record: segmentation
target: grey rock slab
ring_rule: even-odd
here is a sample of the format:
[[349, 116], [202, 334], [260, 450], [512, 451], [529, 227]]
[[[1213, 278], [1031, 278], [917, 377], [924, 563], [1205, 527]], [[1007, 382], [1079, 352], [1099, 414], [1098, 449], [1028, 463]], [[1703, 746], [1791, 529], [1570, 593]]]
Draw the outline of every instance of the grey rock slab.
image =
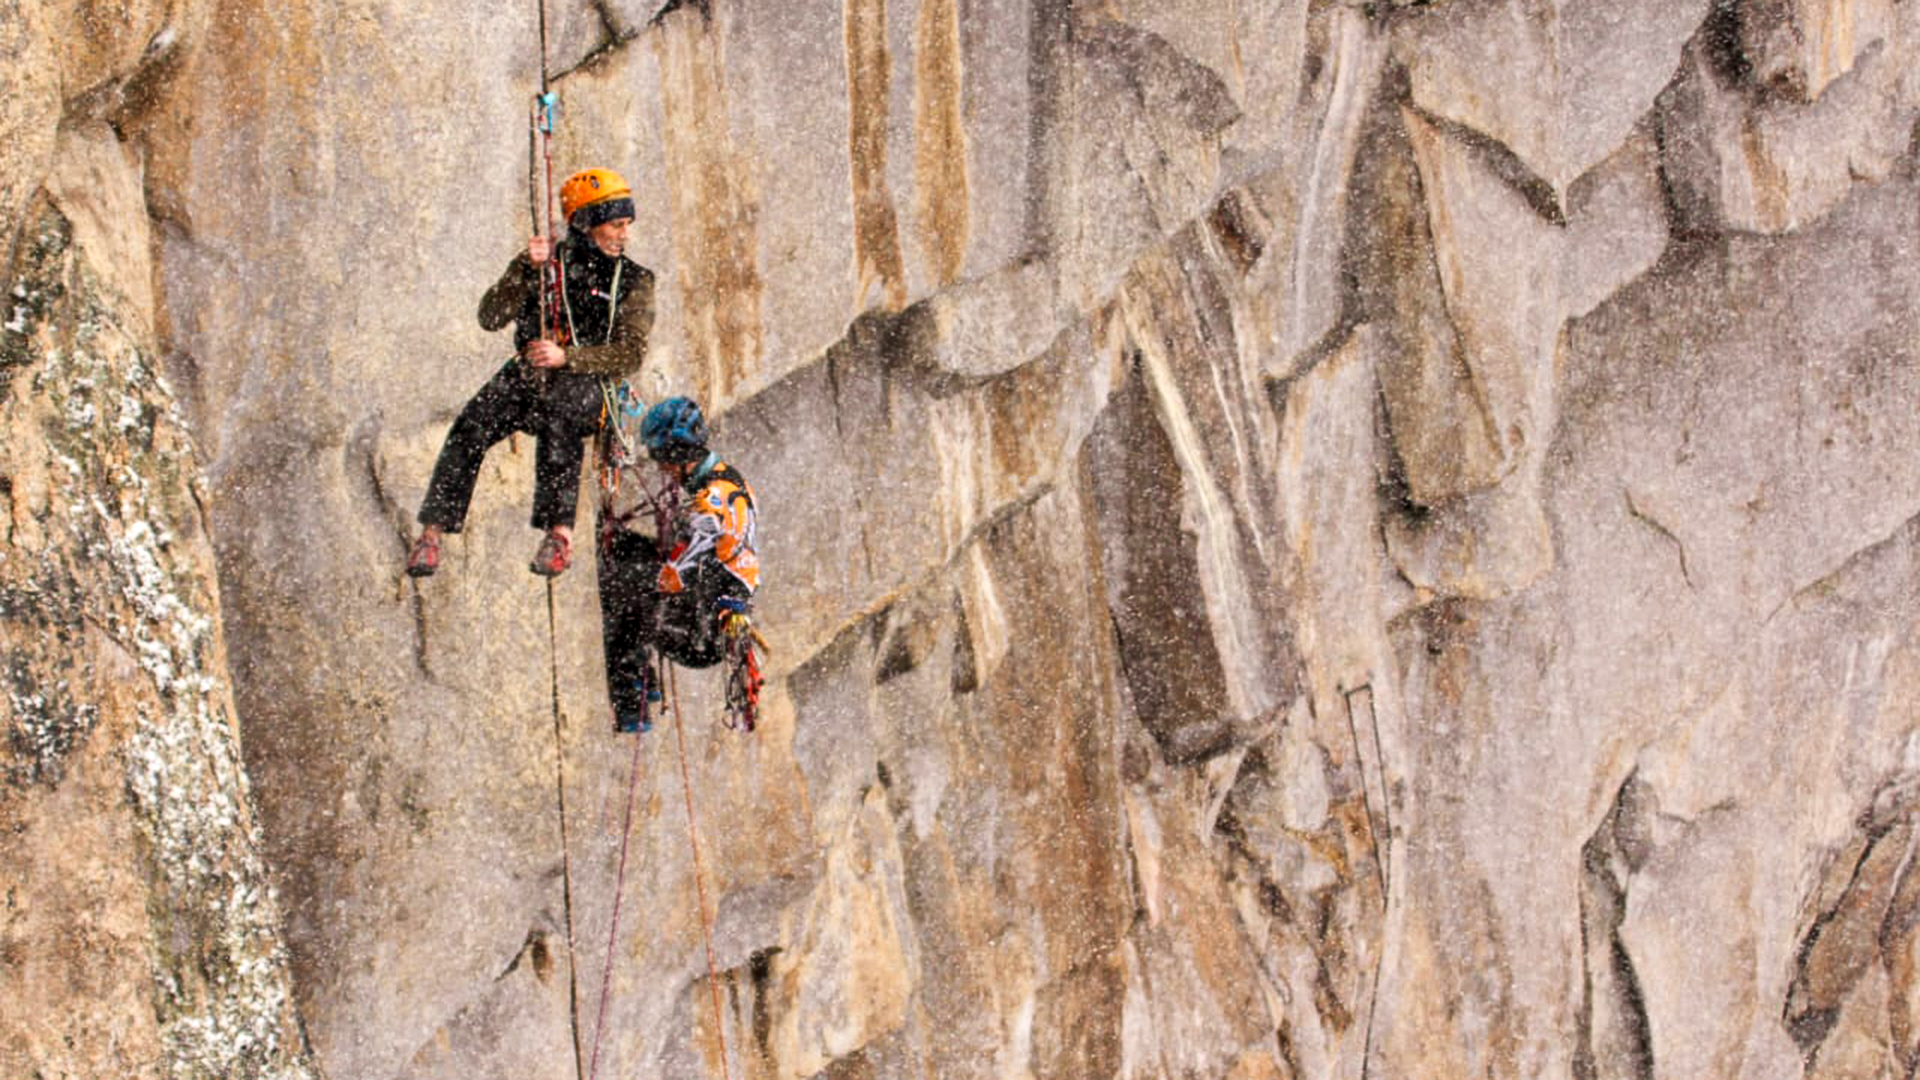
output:
[[1909, 4], [1894, 10], [1885, 36], [1864, 49], [1856, 62], [1809, 103], [1787, 96], [1751, 94], [1731, 82], [1702, 47], [1693, 47], [1679, 77], [1663, 97], [1660, 118], [1664, 166], [1682, 222], [1694, 230], [1775, 233], [1800, 228], [1828, 213], [1859, 184], [1882, 182], [1910, 150], [1914, 123], [1920, 112], [1920, 75], [1908, 55], [1920, 37], [1920, 17]]
[[[1545, 457], [1541, 491], [1558, 552], [1553, 571], [1505, 601], [1430, 603], [1394, 627], [1404, 680], [1411, 820], [1406, 859], [1394, 862], [1409, 904], [1400, 971], [1380, 1003], [1387, 1060], [1412, 1053], [1427, 1025], [1444, 1022], [1421, 1002], [1446, 1000], [1524, 1075], [1564, 1075], [1575, 970], [1543, 957], [1578, 956], [1579, 853], [1644, 748], [1734, 686], [1761, 626], [1785, 602], [1881, 544], [1920, 509], [1920, 482], [1909, 469], [1916, 385], [1904, 363], [1914, 296], [1909, 265], [1895, 254], [1915, 211], [1910, 184], [1861, 192], [1821, 227], [1784, 240], [1750, 240], [1654, 271], [1572, 327], [1560, 417], [1563, 435]], [[1749, 1020], [1736, 1013], [1726, 1029], [1700, 1033], [1702, 1061], [1749, 1045]], [[1727, 947], [1751, 937], [1785, 961], [1791, 945], [1731, 923]], [[1799, 353], [1793, 326], [1828, 320], [1815, 353]], [[1848, 811], [1815, 798], [1806, 828], [1845, 821]], [[1737, 739], [1769, 761], [1765, 722], [1750, 722]], [[1843, 728], [1787, 724], [1828, 746], [1846, 742]], [[1768, 972], [1765, 953], [1746, 962], [1733, 953], [1714, 958]], [[1794, 297], [1792, 305], [1771, 311], [1748, 297]], [[1755, 667], [1785, 673], [1801, 663], [1767, 658]], [[1791, 862], [1767, 879], [1801, 880]], [[1779, 1010], [1745, 991], [1763, 1017]], [[1825, 790], [1878, 782], [1870, 775]]]
[[1581, 317], [1654, 265], [1666, 251], [1670, 233], [1658, 144], [1650, 123], [1644, 123], [1615, 153], [1571, 184], [1566, 197], [1567, 220], [1559, 255], [1559, 289], [1561, 308], [1567, 318]]
[[1348, 261], [1355, 278], [1354, 308], [1357, 319], [1375, 325], [1386, 341], [1378, 373], [1397, 469], [1409, 500], [1422, 506], [1495, 483], [1507, 470], [1504, 441], [1473, 381], [1460, 337], [1448, 316], [1445, 288], [1413, 146], [1402, 109], [1382, 102], [1371, 112], [1355, 178], [1354, 226], [1348, 242]]
[[1456, 335], [1468, 375], [1467, 385], [1507, 473], [1541, 441], [1553, 425], [1553, 344], [1563, 315], [1559, 284], [1560, 230], [1531, 210], [1519, 193], [1487, 167], [1481, 155], [1412, 112], [1402, 110], [1425, 194], [1426, 217], [1444, 300], [1444, 312]]
[[[1626, 882], [1627, 918], [1621, 932], [1644, 989], [1655, 1057], [1727, 1075], [1781, 1076], [1816, 1042], [1822, 1057], [1843, 1057], [1856, 1048], [1860, 1033], [1803, 1027], [1812, 1008], [1831, 1009], [1861, 994], [1880, 959], [1877, 940], [1904, 861], [1912, 821], [1898, 812], [1881, 819], [1871, 796], [1908, 777], [1914, 735], [1909, 700], [1920, 669], [1908, 640], [1916, 530], [1910, 521], [1892, 537], [1855, 557], [1818, 590], [1808, 590], [1768, 623], [1738, 667], [1727, 693], [1696, 716], [1685, 717], [1641, 757], [1640, 777], [1652, 799], [1647, 853]], [[1737, 789], [1725, 777], [1758, 774], [1774, 778], [1763, 790]], [[1872, 857], [1849, 853], [1849, 841], [1864, 827], [1873, 841]], [[1845, 878], [1845, 892], [1828, 897], [1805, 890], [1823, 875], [1829, 885]], [[1745, 911], [1742, 919], [1698, 921], [1697, 911]], [[1721, 1003], [1704, 1024], [1698, 1002], [1718, 999]]]
[[1362, 325], [1340, 350], [1288, 383], [1277, 476], [1286, 539], [1300, 566], [1300, 597], [1293, 614], [1300, 650], [1312, 683], [1316, 710], [1334, 710], [1340, 691], [1366, 685], [1372, 672], [1390, 670], [1388, 645], [1381, 631], [1385, 607], [1380, 570], [1383, 541], [1377, 495], [1381, 450], [1377, 433], [1377, 331]]
[[[1493, 0], [1479, 3], [1454, 3], [1402, 21], [1396, 30], [1395, 55], [1408, 69], [1412, 102], [1421, 110], [1475, 130], [1509, 149], [1557, 194], [1620, 146], [1679, 66], [1682, 47], [1700, 26], [1711, 7], [1706, 0], [1633, 0], [1627, 3], [1585, 3], [1572, 0]], [[1535, 93], [1511, 93], [1518, 84], [1536, 88]]]
[[998, 375], [1037, 359], [1061, 332], [1082, 318], [1076, 309], [1061, 303], [1055, 266], [1036, 259], [939, 292], [908, 309], [905, 335], [914, 352], [939, 368], [961, 376], [980, 377]]
[[[1019, 0], [1004, 0], [957, 23], [953, 4], [866, 4], [860, 8], [861, 25], [876, 23], [871, 51], [851, 53], [840, 28], [844, 5], [826, 2], [772, 9], [720, 7], [709, 19], [692, 7], [679, 8], [640, 39], [658, 58], [673, 269], [685, 313], [664, 336], [691, 384], [721, 403], [753, 392], [821, 356], [864, 311], [898, 311], [952, 284], [993, 277], [1015, 266], [1029, 250], [1026, 207], [1033, 197], [1027, 149], [1036, 123], [1030, 88], [1039, 80], [1024, 30], [1032, 18]], [[597, 87], [645, 114], [653, 78], [645, 61], [614, 56], [608, 64], [640, 71], [638, 81], [611, 76]], [[983, 34], [986, 24], [1009, 32]]]
[[1112, 295], [1131, 261], [1178, 232], [1216, 199], [1221, 166], [1220, 137], [1241, 115], [1219, 73], [1180, 53], [1162, 38], [1103, 16], [1082, 16], [1063, 52], [1066, 56], [1065, 87], [1051, 135], [1064, 141], [1047, 167], [1048, 198], [1040, 231], [1061, 268], [1062, 293], [1089, 309]]
[[1154, 35], [1202, 67], [1218, 74], [1242, 115], [1225, 137], [1229, 150], [1259, 159], [1284, 142], [1292, 105], [1299, 90], [1310, 44], [1308, 23], [1314, 14], [1303, 0], [1261, 0], [1225, 6], [1200, 0], [1155, 3], [1144, 0], [1122, 0], [1106, 9], [1113, 19]]
[[1886, 38], [1898, 16], [1896, 0], [1744, 0], [1734, 8], [1741, 52], [1748, 65], [1747, 79], [1758, 89], [1809, 102], [1817, 100], [1829, 85], [1851, 70], [1869, 48]]
[[1293, 122], [1311, 129], [1298, 131], [1298, 157], [1272, 180], [1273, 196], [1261, 200], [1278, 221], [1292, 226], [1278, 231], [1272, 243], [1276, 249], [1262, 261], [1273, 262], [1280, 285], [1250, 291], [1257, 311], [1270, 304], [1266, 374], [1282, 378], [1303, 361], [1311, 346], [1333, 330], [1343, 315], [1347, 296], [1342, 268], [1347, 249], [1352, 180], [1366, 122], [1379, 86], [1390, 38], [1362, 13], [1343, 5], [1323, 15], [1317, 29], [1326, 43], [1316, 55], [1320, 71], [1311, 84], [1318, 113]]
[[1273, 488], [1266, 471], [1266, 453], [1273, 440], [1272, 419], [1261, 385], [1237, 362], [1219, 270], [1184, 236], [1155, 257], [1141, 259], [1130, 276], [1119, 305], [1139, 360], [1137, 369], [1181, 474], [1179, 516], [1182, 529], [1193, 536], [1192, 572], [1223, 669], [1231, 722], [1249, 725], [1278, 704], [1273, 683], [1262, 676], [1288, 651], [1282, 635], [1262, 612], [1282, 557], [1267, 541]]

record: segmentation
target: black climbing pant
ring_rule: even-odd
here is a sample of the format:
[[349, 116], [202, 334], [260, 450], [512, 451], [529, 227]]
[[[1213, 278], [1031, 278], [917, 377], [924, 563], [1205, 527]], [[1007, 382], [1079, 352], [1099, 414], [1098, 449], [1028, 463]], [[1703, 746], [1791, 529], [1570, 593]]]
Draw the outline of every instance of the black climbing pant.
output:
[[648, 689], [658, 690], [654, 653], [687, 668], [705, 668], [721, 661], [725, 650], [719, 622], [722, 598], [745, 600], [751, 595], [744, 584], [716, 563], [702, 563], [689, 576], [686, 590], [666, 595], [657, 591], [657, 579], [662, 561], [656, 541], [650, 537], [618, 529], [603, 531], [597, 564], [605, 659], [610, 702], [617, 718], [650, 715], [644, 701]]
[[648, 654], [653, 642], [657, 603], [656, 580], [662, 562], [654, 538], [623, 530], [603, 531], [597, 567], [603, 630], [603, 644], [610, 700], [616, 717], [648, 715], [644, 702], [650, 679], [656, 677]]
[[543, 378], [522, 361], [512, 359], [467, 402], [448, 432], [418, 515], [420, 524], [456, 533], [462, 530], [479, 471], [488, 449], [516, 431], [536, 436], [535, 486], [530, 524], [541, 530], [574, 522], [585, 439], [596, 433], [603, 408], [599, 376], [563, 370], [547, 371]]
[[703, 559], [685, 579], [684, 591], [659, 595], [655, 629], [656, 644], [662, 654], [685, 668], [703, 668], [718, 663], [724, 655], [725, 647], [720, 628], [721, 598], [744, 601], [751, 595], [747, 587], [717, 562]]

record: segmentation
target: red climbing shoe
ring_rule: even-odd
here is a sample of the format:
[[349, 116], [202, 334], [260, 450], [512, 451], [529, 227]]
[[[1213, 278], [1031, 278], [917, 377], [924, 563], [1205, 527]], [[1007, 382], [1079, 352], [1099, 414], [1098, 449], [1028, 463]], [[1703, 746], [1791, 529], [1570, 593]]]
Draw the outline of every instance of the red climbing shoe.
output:
[[429, 531], [422, 533], [415, 541], [409, 553], [406, 564], [406, 572], [409, 576], [418, 577], [430, 576], [436, 572], [441, 558], [440, 539], [436, 533]]
[[563, 573], [571, 564], [571, 541], [569, 536], [556, 530], [549, 530], [541, 542], [530, 564], [530, 569], [533, 574], [551, 577]]

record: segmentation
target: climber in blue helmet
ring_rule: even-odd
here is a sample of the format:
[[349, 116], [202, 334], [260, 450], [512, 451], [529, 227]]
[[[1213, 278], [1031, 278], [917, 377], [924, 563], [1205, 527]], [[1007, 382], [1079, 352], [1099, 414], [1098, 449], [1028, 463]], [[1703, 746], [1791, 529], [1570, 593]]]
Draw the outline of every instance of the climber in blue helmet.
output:
[[760, 580], [753, 495], [744, 477], [709, 448], [704, 414], [692, 399], [676, 396], [653, 405], [642, 419], [640, 440], [664, 480], [680, 495], [657, 540], [620, 529], [602, 530], [601, 595], [608, 675], [617, 731], [645, 730], [649, 697], [657, 695], [657, 677], [650, 659], [654, 650], [686, 668], [708, 667], [722, 660], [728, 640], [749, 633], [748, 606]]

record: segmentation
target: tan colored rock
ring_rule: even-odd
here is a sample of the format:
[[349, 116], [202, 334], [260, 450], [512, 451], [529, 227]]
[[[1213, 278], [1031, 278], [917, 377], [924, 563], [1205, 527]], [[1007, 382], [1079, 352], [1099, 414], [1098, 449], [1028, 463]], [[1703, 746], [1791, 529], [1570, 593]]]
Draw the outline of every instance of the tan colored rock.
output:
[[[1411, 112], [1402, 113], [1417, 168], [1440, 294], [1423, 298], [1448, 325], [1459, 353], [1450, 379], [1440, 356], [1430, 353], [1415, 372], [1387, 375], [1389, 406], [1411, 496], [1422, 504], [1488, 487], [1534, 460], [1556, 420], [1556, 341], [1561, 324], [1651, 266], [1665, 246], [1666, 232], [1648, 143], [1638, 139], [1578, 184], [1576, 214], [1564, 227], [1544, 220], [1480, 150]], [[1487, 448], [1485, 465], [1466, 469], [1447, 452], [1423, 453], [1424, 444], [1445, 447], [1456, 439]], [[1411, 390], [1450, 383], [1456, 387], [1445, 400]], [[1403, 369], [1409, 362], [1396, 356], [1387, 363]]]
[[1668, 237], [1650, 140], [1639, 136], [1572, 186], [1567, 204], [1574, 214], [1562, 224], [1548, 222], [1491, 150], [1403, 108], [1397, 125], [1405, 131], [1418, 177], [1409, 174], [1390, 119], [1378, 133], [1379, 231], [1364, 242], [1393, 280], [1363, 285], [1362, 297], [1388, 337], [1379, 362], [1397, 476], [1419, 513], [1395, 515], [1385, 526], [1394, 559], [1411, 584], [1434, 593], [1485, 598], [1508, 594], [1534, 581], [1552, 563], [1551, 541], [1537, 491], [1546, 435], [1556, 428], [1560, 326], [1654, 264]]
[[63, 167], [47, 179], [48, 196], [74, 228], [91, 271], [105, 291], [121, 299], [135, 324], [132, 329], [144, 337], [154, 333], [149, 223], [139, 172], [130, 149], [119, 141], [105, 122], [63, 129], [58, 151]]
[[[62, 110], [59, 73], [53, 39], [43, 26], [47, 18], [39, 4], [16, 5], [16, 15], [0, 21], [0, 56], [7, 56], [8, 93], [0, 96], [0, 163], [0, 235], [8, 238], [9, 249], [22, 227], [27, 203], [43, 181], [50, 163]], [[11, 286], [11, 265], [6, 281]]]
[[63, 136], [46, 197], [36, 198], [12, 271], [15, 307], [0, 340], [8, 421], [0, 461], [11, 521], [0, 557], [0, 646], [7, 656], [7, 689], [0, 711], [9, 738], [0, 766], [0, 829], [9, 868], [0, 931], [0, 980], [10, 1005], [0, 1023], [0, 1071], [26, 1076], [305, 1077], [311, 1072], [292, 1002], [277, 899], [270, 886], [241, 753], [197, 455], [172, 392], [159, 374], [150, 313], [118, 286], [140, 281], [148, 263], [138, 169], [105, 126], [76, 126]]
[[1293, 381], [1289, 388], [1279, 458], [1283, 472], [1279, 483], [1287, 537], [1304, 577], [1295, 620], [1318, 711], [1330, 714], [1343, 690], [1367, 685], [1372, 672], [1385, 669], [1387, 654], [1378, 621], [1386, 606], [1380, 572], [1381, 522], [1376, 498], [1382, 451], [1376, 432], [1377, 365], [1380, 361], [1379, 332], [1363, 325], [1341, 350]]
[[[1902, 474], [1912, 383], [1879, 362], [1896, 346], [1912, 290], [1899, 284], [1854, 308], [1848, 331], [1803, 363], [1753, 363], [1762, 342], [1790, 340], [1766, 320], [1853, 302], [1855, 279], [1821, 269], [1840, 251], [1857, 273], [1903, 283], [1910, 273], [1894, 240], [1914, 214], [1907, 188], [1889, 186], [1857, 200], [1811, 235], [1742, 246], [1641, 282], [1575, 325], [1561, 420], [1586, 434], [1543, 474], [1559, 553], [1554, 572], [1512, 602], [1436, 605], [1405, 624], [1407, 712], [1425, 719], [1415, 737], [1409, 889], [1437, 894], [1409, 901], [1409, 913], [1491, 911], [1469, 934], [1416, 938], [1381, 1014], [1392, 1019], [1388, 1043], [1411, 1053], [1422, 1022], [1397, 993], [1453, 1002], [1514, 1039], [1505, 1067], [1535, 1075], [1545, 1036], [1570, 1025], [1549, 986], [1508, 992], [1505, 980], [1475, 990], [1460, 977], [1513, 955], [1561, 955], [1568, 927], [1542, 924], [1539, 913], [1576, 911], [1575, 888], [1557, 859], [1527, 860], [1523, 853], [1558, 833], [1591, 830], [1644, 747], [1685, 729], [1688, 764], [1647, 773], [1659, 806], [1675, 774], [1673, 814], [1645, 838], [1656, 864], [1622, 874], [1628, 946], [1642, 989], [1655, 1047], [1711, 1070], [1730, 1060], [1771, 1076], [1794, 1057], [1779, 1028], [1795, 951], [1797, 888], [1763, 889], [1757, 882], [1795, 882], [1850, 830], [1860, 799], [1843, 794], [1849, 783], [1877, 784], [1901, 759], [1909, 730], [1906, 660], [1842, 673], [1904, 633], [1908, 505], [1882, 506], [1886, 492], [1910, 490], [1896, 479], [1868, 491], [1848, 478], [1856, 467], [1886, 479]], [[1420, 794], [1420, 774], [1433, 767], [1456, 776], [1446, 790], [1478, 790], [1496, 774], [1517, 778], [1505, 797], [1457, 806]], [[1472, 862], [1497, 868], [1479, 897], [1453, 873], [1431, 876], [1423, 861], [1458, 842], [1484, 853]], [[1803, 410], [1805, 448], [1775, 428], [1751, 404], [1771, 396]], [[1661, 346], [1666, 304], [1725, 314], [1691, 324], [1702, 336]], [[1849, 723], [1819, 718], [1842, 706], [1829, 689], [1851, 677], [1868, 704]], [[1809, 306], [1760, 319], [1740, 297], [1750, 288]], [[1762, 773], [1774, 778], [1759, 791], [1715, 787], [1718, 778]], [[1853, 365], [1876, 390], [1871, 403], [1832, 366]], [[1880, 449], [1833, 472], [1844, 446]], [[1475, 659], [1491, 641], [1506, 658], [1481, 669]], [[1509, 752], [1527, 757], [1521, 770], [1489, 765]], [[1698, 493], [1767, 491], [1759, 502]], [[1690, 942], [1684, 971], [1665, 942]], [[1700, 909], [1744, 914], [1700, 923]], [[1577, 595], [1579, 614], [1548, 614]], [[1554, 687], [1582, 685], [1578, 705]], [[1728, 1008], [1701, 1012], [1696, 1002], [1712, 998]], [[1512, 816], [1513, 798], [1529, 805], [1523, 821]], [[1578, 808], [1547, 793], [1577, 795]]]
[[1557, 229], [1528, 208], [1518, 193], [1498, 178], [1460, 141], [1448, 138], [1416, 114], [1403, 113], [1426, 199], [1426, 216], [1448, 319], [1458, 340], [1476, 415], [1468, 421], [1483, 429], [1498, 458], [1498, 474], [1480, 479], [1466, 490], [1496, 481], [1525, 457], [1553, 426], [1553, 342], [1561, 320], [1560, 290]]
[[1358, 280], [1358, 302], [1363, 318], [1379, 327], [1387, 341], [1379, 376], [1393, 445], [1411, 501], [1423, 505], [1494, 483], [1504, 473], [1503, 440], [1474, 384], [1458, 334], [1447, 317], [1445, 292], [1410, 139], [1397, 111], [1377, 110], [1362, 150], [1364, 193], [1354, 209], [1361, 223], [1352, 242], [1352, 260], [1369, 271]]
[[1301, 84], [1309, 41], [1310, 5], [1299, 0], [1260, 0], [1228, 7], [1202, 2], [1149, 3], [1142, 0], [1122, 0], [1106, 7], [1113, 18], [1162, 39], [1182, 55], [1220, 76], [1243, 117], [1225, 137], [1231, 149], [1256, 159], [1270, 156], [1285, 141], [1278, 136], [1294, 119], [1291, 107]]
[[785, 935], [792, 942], [775, 956], [767, 978], [776, 982], [787, 1010], [778, 1018], [774, 1055], [793, 1076], [807, 1076], [902, 1027], [918, 980], [906, 905], [904, 867], [882, 788], [869, 788], [860, 817], [850, 824], [853, 832], [827, 851], [825, 871], [807, 905], [796, 913], [799, 924]]
[[1241, 116], [1220, 73], [1178, 52], [1163, 39], [1103, 15], [1082, 14], [1057, 54], [1064, 86], [1049, 131], [1066, 144], [1050, 152], [1042, 212], [1045, 249], [1059, 264], [1063, 294], [1089, 309], [1114, 292], [1131, 261], [1175, 233], [1212, 203], [1221, 174], [1220, 139]]
[[[6, 696], [5, 858], [35, 870], [0, 929], [37, 1023], [0, 1038], [8, 1069], [147, 1075], [303, 1075], [289, 999], [328, 1075], [522, 1077], [588, 1051], [616, 1075], [789, 1076], [1397, 1076], [1842, 1075], [1915, 1052], [1914, 898], [1896, 792], [1913, 770], [1913, 360], [1915, 196], [1889, 74], [1912, 48], [1897, 31], [1778, 53], [1727, 91], [1687, 73], [1648, 117], [1709, 5], [1031, 3], [933, 0], [663, 5], [555, 5], [564, 112], [556, 169], [612, 164], [639, 189], [638, 257], [661, 274], [661, 319], [645, 393], [695, 392], [713, 407], [717, 445], [755, 484], [768, 582], [755, 615], [774, 642], [760, 731], [720, 729], [718, 672], [677, 673], [671, 725], [637, 741], [608, 734], [589, 554], [552, 589], [522, 575], [531, 439], [489, 457], [472, 520], [434, 579], [399, 576], [413, 511], [447, 421], [505, 349], [469, 323], [474, 300], [526, 233], [525, 112], [536, 66], [528, 9], [166, 10], [177, 44], [146, 60], [148, 28], [102, 44], [97, 92], [69, 102], [47, 200], [77, 238], [60, 271], [125, 309], [83, 350], [86, 303], [28, 289], [0, 356], [14, 408], [0, 422], [0, 540], [10, 551], [77, 551], [72, 459], [104, 521], [210, 521], [222, 577], [217, 607], [196, 528], [152, 549], [110, 542], [56, 602], [2, 609], [35, 691]], [[103, 391], [149, 371], [164, 346], [204, 432], [212, 483], [115, 472], [42, 436], [84, 430], [103, 463], [136, 443]], [[102, 577], [140, 552], [199, 566], [181, 633], [215, 684], [232, 641], [233, 692], [174, 682]], [[1752, 119], [1761, 165], [1794, 169], [1789, 236], [1740, 235], [1741, 187], [1711, 154]], [[258, 882], [266, 861], [284, 888], [289, 964], [273, 959], [272, 905], [219, 906], [208, 883]], [[1791, 25], [1866, 28], [1879, 5], [1805, 3]], [[38, 192], [48, 152], [25, 144], [0, 170], [0, 191]], [[1795, 67], [1834, 75], [1810, 105], [1754, 83]], [[252, 842], [231, 718], [240, 717], [265, 840]], [[181, 993], [149, 1009], [154, 941]], [[202, 978], [239, 950], [246, 987]], [[1692, 233], [1668, 244], [1666, 180]], [[154, 422], [160, 458], [187, 445], [173, 422]]]
[[1270, 377], [1284, 377], [1345, 315], [1346, 291], [1343, 279], [1353, 192], [1351, 181], [1391, 39], [1361, 12], [1347, 5], [1333, 8], [1315, 30], [1326, 38], [1322, 53], [1315, 56], [1320, 71], [1314, 90], [1326, 102], [1317, 127], [1304, 138], [1298, 165], [1271, 176], [1273, 215], [1285, 223], [1291, 208], [1296, 219], [1289, 242], [1284, 229], [1268, 244], [1275, 273], [1284, 284], [1275, 289], [1250, 288], [1252, 304], [1272, 303], [1273, 308], [1262, 321], [1268, 323], [1265, 366]]
[[[1174, 622], [1185, 621], [1198, 614], [1187, 605], [1204, 602], [1223, 679], [1227, 721], [1247, 725], [1271, 710], [1278, 701], [1272, 685], [1257, 677], [1284, 648], [1258, 619], [1258, 606], [1247, 602], [1262, 586], [1270, 567], [1257, 541], [1252, 552], [1242, 545], [1243, 517], [1260, 513], [1256, 484], [1262, 481], [1254, 448], [1267, 445], [1269, 418], [1256, 407], [1253, 387], [1234, 383], [1245, 376], [1231, 368], [1233, 354], [1209, 347], [1208, 328], [1225, 314], [1212, 305], [1211, 278], [1192, 248], [1178, 246], [1165, 257], [1143, 260], [1122, 295], [1121, 305], [1139, 361], [1139, 371], [1180, 476], [1178, 514], [1184, 530], [1193, 534], [1192, 565], [1175, 575], [1160, 574], [1150, 587], [1168, 592]], [[1164, 520], [1176, 511], [1169, 497], [1146, 510]], [[1218, 442], [1206, 436], [1214, 431], [1226, 437]]]
[[[1156, 916], [1137, 923], [1122, 953], [1128, 986], [1123, 1039], [1144, 1061], [1127, 1061], [1114, 1075], [1141, 1075], [1157, 1068], [1208, 1075], [1255, 1067], [1247, 1058], [1278, 1055], [1271, 1041], [1273, 1019], [1258, 956], [1247, 942], [1217, 936], [1216, 929], [1236, 922], [1231, 899], [1215, 877], [1161, 876]], [[1211, 860], [1200, 825], [1182, 810], [1195, 804], [1185, 785], [1205, 783], [1200, 777], [1162, 775], [1142, 792], [1129, 791], [1126, 804], [1134, 844], [1150, 836], [1155, 846], [1132, 851], [1136, 866], [1146, 859], [1168, 866], [1183, 866]], [[1144, 827], [1133, 825], [1136, 815], [1148, 819]], [[1173, 1001], [1185, 1002], [1183, 1007], [1168, 1008]]]

